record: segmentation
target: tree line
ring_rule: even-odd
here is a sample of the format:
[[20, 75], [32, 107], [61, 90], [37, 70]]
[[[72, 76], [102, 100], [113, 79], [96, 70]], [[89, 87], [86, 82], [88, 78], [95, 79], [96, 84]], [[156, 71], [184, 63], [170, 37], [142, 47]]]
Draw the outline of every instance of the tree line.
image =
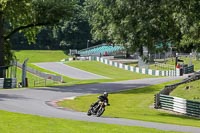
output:
[[61, 19], [59, 23], [55, 26], [54, 27], [50, 26], [45, 26], [36, 34], [36, 38], [33, 42], [29, 42], [24, 34], [25, 33], [20, 33], [18, 32], [12, 36], [10, 40], [12, 47], [12, 49], [16, 50], [29, 49], [46, 49], [57, 50], [62, 49], [60, 50], [73, 49], [81, 49], [86, 48], [88, 39], [89, 40], [91, 40], [90, 27], [84, 12], [83, 3], [85, 1], [77, 1], [74, 6], [76, 7], [73, 10], [73, 15], [69, 20]]
[[139, 50], [141, 55], [143, 50], [142, 51], [143, 46], [147, 47], [149, 50], [154, 51], [157, 44], [162, 43], [163, 47], [162, 51], [166, 50], [167, 43], [170, 43], [179, 50], [184, 51], [182, 50], [188, 51], [192, 49], [199, 50], [200, 46], [200, 12], [199, 14], [200, 6], [200, 0], [155, 0], [122, 0], [87, 0], [85, 8], [88, 14], [90, 24], [92, 28], [91, 30], [93, 38], [101, 40], [104, 39], [112, 41], [113, 43], [122, 44], [127, 48], [133, 51]]
[[[191, 49], [200, 50], [200, 16], [199, 12], [200, 8], [200, 4], [199, 0], [156, 0], [158, 1], [150, 0], [87, 0], [17, 0], [0, 0], [0, 66], [6, 66], [13, 57], [11, 49], [66, 49], [79, 49], [86, 48], [88, 41], [90, 46], [98, 44], [100, 42], [106, 42], [123, 45], [129, 52], [139, 51], [142, 56], [144, 46], [151, 50], [148, 52], [155, 52], [157, 45], [162, 44], [161, 52], [165, 51], [170, 43], [178, 50], [190, 52]], [[0, 78], [2, 75], [0, 71]]]

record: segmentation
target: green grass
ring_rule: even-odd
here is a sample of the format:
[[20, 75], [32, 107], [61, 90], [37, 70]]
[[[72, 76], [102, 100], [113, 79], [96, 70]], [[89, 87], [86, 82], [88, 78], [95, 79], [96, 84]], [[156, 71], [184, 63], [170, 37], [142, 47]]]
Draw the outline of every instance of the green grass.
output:
[[[121, 69], [109, 66], [110, 65], [105, 65], [105, 64], [93, 61], [73, 61], [67, 63], [68, 65], [84, 70], [94, 73], [111, 78], [112, 79], [103, 79], [87, 80], [83, 80], [73, 79], [69, 77], [61, 75], [62, 76], [65, 83], [57, 83], [55, 84], [56, 86], [59, 85], [64, 86], [68, 85], [81, 84], [85, 84], [98, 83], [107, 82], [124, 80], [128, 80], [144, 78], [152, 77], [154, 76], [139, 74], [135, 73]], [[41, 50], [23, 50], [21, 51], [15, 51], [15, 55], [16, 55], [18, 60], [22, 63], [26, 58], [29, 58], [28, 62], [28, 66], [35, 69], [40, 71], [57, 75], [60, 75], [58, 74], [44, 69], [36, 66], [31, 63], [40, 62], [55, 62], [59, 61], [64, 58], [68, 58], [69, 57], [63, 53], [65, 52], [61, 51]], [[33, 84], [32, 82], [33, 80], [32, 79], [41, 79], [36, 76], [31, 75], [27, 75], [31, 85]], [[22, 78], [21, 77], [21, 73], [18, 73], [18, 77]], [[50, 84], [50, 86], [53, 86], [54, 84]]]
[[[199, 83], [200, 85], [200, 80], [198, 80], [188, 83], [180, 85], [173, 91], [170, 95], [183, 98], [189, 100], [199, 101], [200, 103], [200, 88]], [[186, 87], [189, 87], [187, 90]]]
[[20, 63], [24, 63], [22, 62], [27, 58], [29, 58], [28, 63], [46, 62], [57, 62], [63, 59], [68, 58], [68, 55], [65, 54], [64, 51], [58, 50], [22, 50], [18, 51], [14, 51], [15, 54], [17, 58]]
[[1, 133], [87, 133], [91, 132], [100, 133], [136, 133], [140, 132], [145, 133], [165, 133], [168, 131], [163, 131], [150, 128], [137, 127], [131, 126], [124, 126], [109, 124], [94, 123], [88, 122], [70, 120], [53, 118], [49, 118], [31, 115], [29, 115], [14, 113], [4, 111], [0, 111], [0, 129]]
[[[111, 106], [107, 107], [104, 115], [109, 117], [133, 119], [148, 121], [176, 124], [181, 125], [196, 126], [200, 127], [200, 123], [199, 119], [190, 118], [185, 116], [178, 115], [171, 112], [164, 111], [160, 110], [157, 110], [153, 108], [154, 98], [154, 94], [158, 93], [166, 84], [159, 84], [161, 85], [157, 85], [136, 89], [131, 90], [117, 93], [113, 93], [109, 95], [109, 99]], [[74, 109], [74, 110], [86, 112], [91, 104], [91, 103], [96, 101], [98, 95], [86, 95], [88, 96], [83, 96], [75, 98], [75, 100], [71, 100], [65, 101], [60, 102], [59, 105], [65, 107]], [[173, 83], [171, 82], [172, 83], [167, 83], [169, 84]]]
[[143, 74], [140, 74], [125, 70], [111, 66], [95, 61], [70, 61], [72, 62], [67, 62], [67, 65], [83, 70], [100, 75], [110, 78], [111, 78], [112, 81], [127, 80], [139, 79], [143, 78], [156, 77], [156, 76], [147, 75]]

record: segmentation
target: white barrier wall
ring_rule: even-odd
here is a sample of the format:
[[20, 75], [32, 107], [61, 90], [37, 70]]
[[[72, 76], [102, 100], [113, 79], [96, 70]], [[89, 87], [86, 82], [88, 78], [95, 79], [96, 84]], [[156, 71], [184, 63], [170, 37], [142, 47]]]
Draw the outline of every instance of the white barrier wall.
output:
[[[17, 79], [16, 78], [12, 78], [11, 84], [10, 88], [16, 88], [17, 86]], [[0, 88], [4, 88], [4, 78], [0, 78]]]
[[0, 88], [3, 88], [4, 82], [4, 78], [0, 78]]
[[95, 57], [97, 58], [94, 58], [94, 60], [101, 62], [105, 64], [106, 64], [116, 67], [127, 70], [134, 72], [145, 74], [153, 75], [158, 76], [180, 76], [180, 69], [176, 69], [175, 71], [173, 70], [166, 71], [156, 70], [147, 69], [147, 70], [144, 68], [140, 69], [139, 67], [135, 67], [127, 65], [124, 65], [124, 64], [113, 61], [111, 61], [108, 59], [99, 57]]

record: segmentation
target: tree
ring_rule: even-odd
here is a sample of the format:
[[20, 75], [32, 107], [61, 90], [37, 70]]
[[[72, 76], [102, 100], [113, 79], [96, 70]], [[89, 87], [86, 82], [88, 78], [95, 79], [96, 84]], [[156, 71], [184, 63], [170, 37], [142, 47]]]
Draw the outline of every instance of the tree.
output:
[[[44, 26], [54, 26], [59, 23], [61, 19], [68, 19], [72, 16], [75, 3], [75, 1], [71, 0], [17, 0], [19, 1], [13, 0], [1, 0], [0, 3], [0, 66], [2, 66], [9, 65], [10, 57], [12, 56], [7, 56], [10, 51], [9, 46], [8, 48], [9, 42], [9, 40], [11, 36], [18, 32], [23, 32], [27, 38], [29, 42], [33, 42], [35, 41], [35, 37], [38, 31]], [[4, 72], [0, 71], [0, 78], [3, 77], [3, 73]]]
[[102, 39], [111, 40], [115, 43], [124, 45], [126, 48], [131, 49], [135, 51], [139, 49], [141, 55], [143, 53], [142, 47], [145, 46], [150, 49], [154, 48], [156, 43], [161, 42], [166, 43], [170, 40], [173, 40], [176, 35], [178, 30], [174, 22], [171, 8], [169, 8], [171, 3], [169, 4], [165, 1], [153, 1], [147, 0], [143, 1], [139, 0], [122, 0], [124, 1], [118, 0], [87, 0], [86, 3], [86, 9], [90, 18], [89, 21], [92, 26], [92, 31], [94, 39]]
[[[91, 40], [90, 28], [88, 22], [87, 17], [85, 13], [83, 6], [83, 2], [85, 1], [80, 1], [76, 3], [76, 8], [75, 8], [73, 17], [69, 20], [62, 20], [56, 27], [50, 27], [48, 26], [42, 29], [37, 35], [36, 42], [30, 45], [27, 45], [27, 41], [24, 36], [23, 38], [23, 33], [18, 33], [13, 36], [10, 40], [11, 40], [11, 44], [13, 49], [50, 49], [52, 50], [57, 49], [64, 50], [67, 52], [68, 49], [81, 49], [86, 48], [87, 44], [87, 40]], [[94, 43], [90, 44], [90, 46], [94, 45]]]
[[85, 4], [86, 4], [86, 10], [88, 13], [90, 23], [92, 27], [92, 33], [94, 39], [100, 39], [111, 40], [115, 43], [124, 45], [125, 47], [134, 51], [139, 50], [141, 55], [143, 50], [142, 49], [144, 45], [150, 50], [154, 49], [157, 43], [161, 43], [165, 45], [169, 42], [178, 47], [183, 47], [187, 45], [199, 46], [199, 42], [200, 16], [199, 12], [200, 8], [200, 4], [199, 0], [161, 0], [157, 1], [149, 0], [110, 0], [87, 0]]
[[66, 48], [75, 49], [82, 49], [87, 47], [87, 40], [91, 40], [90, 28], [88, 22], [87, 15], [86, 17], [85, 13], [82, 3], [83, 5], [83, 1], [81, 1], [76, 5], [75, 14], [69, 21], [62, 21], [58, 28], [54, 30], [54, 32], [56, 36], [56, 38], [59, 42], [60, 46], [64, 46], [66, 50]]
[[192, 0], [189, 2], [182, 2], [181, 6], [180, 7], [181, 12], [176, 16], [178, 16], [177, 23], [178, 23], [181, 30], [182, 36], [183, 34], [180, 44], [184, 47], [193, 47], [194, 50], [198, 52], [200, 52], [200, 14], [199, 12], [200, 8], [200, 4], [199, 0]]

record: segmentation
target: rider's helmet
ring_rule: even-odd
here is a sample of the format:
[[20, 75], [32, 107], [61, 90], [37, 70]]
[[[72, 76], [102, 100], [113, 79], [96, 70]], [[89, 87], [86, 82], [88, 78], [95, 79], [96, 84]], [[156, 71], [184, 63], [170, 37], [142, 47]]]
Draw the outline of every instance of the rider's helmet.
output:
[[108, 93], [106, 91], [105, 93], [104, 91], [103, 96], [108, 97]]

